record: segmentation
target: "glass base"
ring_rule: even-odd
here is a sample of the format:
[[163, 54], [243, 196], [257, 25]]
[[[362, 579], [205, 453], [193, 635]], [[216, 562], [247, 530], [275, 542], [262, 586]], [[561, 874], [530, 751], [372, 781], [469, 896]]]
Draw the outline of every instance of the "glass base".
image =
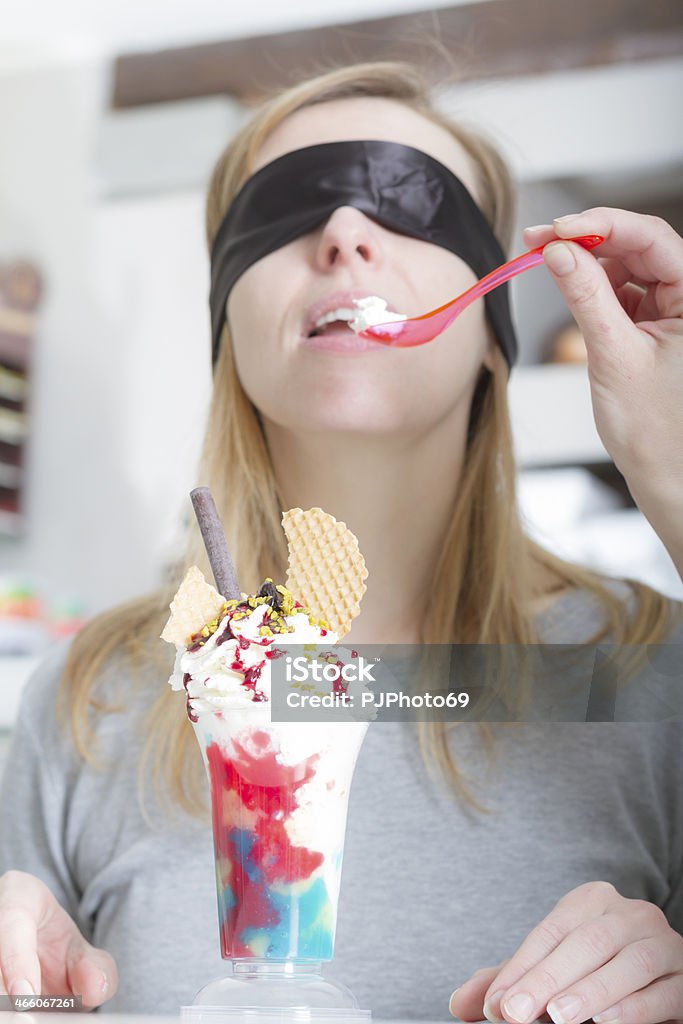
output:
[[322, 977], [319, 963], [278, 962], [249, 959], [231, 961], [232, 970], [228, 975], [210, 982], [199, 991], [192, 1005], [181, 1008], [181, 1017], [190, 1024], [220, 1024], [221, 1018], [228, 1024], [237, 1024], [242, 1021], [251, 1024], [333, 1024], [368, 1024], [371, 1018], [370, 1012], [361, 1010], [355, 997], [345, 986]]

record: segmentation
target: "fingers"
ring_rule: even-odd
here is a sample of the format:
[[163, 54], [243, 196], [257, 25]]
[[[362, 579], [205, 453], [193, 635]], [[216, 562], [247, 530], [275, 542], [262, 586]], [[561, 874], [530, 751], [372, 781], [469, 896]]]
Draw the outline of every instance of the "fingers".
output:
[[657, 301], [661, 317], [677, 317], [683, 315], [683, 240], [669, 224], [659, 218], [607, 207], [601, 207], [555, 219], [552, 225], [538, 225], [525, 231], [525, 241], [531, 246], [543, 244], [554, 237], [565, 238], [585, 234], [602, 234], [606, 240], [595, 253], [600, 257], [620, 259], [632, 275], [635, 282], [657, 283]]
[[637, 277], [626, 265], [622, 260], [616, 257], [604, 258], [599, 257], [599, 262], [605, 271], [612, 286], [616, 291], [627, 283], [632, 283], [638, 286], [642, 289], [646, 289], [652, 283]]
[[544, 260], [551, 273], [556, 284], [579, 327], [586, 343], [590, 365], [599, 370], [603, 364], [611, 369], [621, 364], [625, 349], [639, 339], [638, 330], [622, 305], [609, 279], [607, 272], [593, 256], [574, 243], [552, 242], [544, 250]]
[[[554, 225], [540, 225], [525, 230], [525, 242], [531, 247], [548, 243], [544, 251], [544, 260], [581, 331], [586, 342], [590, 362], [599, 366], [601, 360], [612, 367], [621, 363], [621, 351], [625, 338], [635, 330], [629, 314], [634, 301], [633, 296], [620, 296], [616, 290], [624, 287], [631, 274], [618, 259], [604, 267], [605, 260], [599, 260], [576, 244], [559, 241]], [[602, 245], [596, 252], [602, 253]]]
[[[597, 1019], [603, 1014], [614, 1015], [613, 1007], [625, 1000], [635, 991], [650, 989], [653, 984], [680, 969], [683, 959], [683, 939], [671, 931], [670, 935], [652, 937], [629, 944], [601, 968], [593, 972], [547, 1003], [554, 1018], [566, 1024], [576, 1024], [591, 1017]], [[656, 1020], [656, 1016], [643, 1019]]]
[[523, 234], [524, 242], [530, 249], [547, 243], [557, 238], [557, 235], [552, 224], [542, 224], [540, 225], [530, 226], [523, 229]]
[[82, 995], [84, 1007], [91, 1008], [100, 1005], [114, 994], [118, 983], [116, 964], [109, 954], [92, 946], [83, 938], [76, 925], [42, 881], [27, 873], [12, 870], [0, 877], [0, 992], [3, 988], [11, 995]]
[[652, 981], [679, 968], [683, 962], [683, 940], [667, 927], [664, 933], [658, 917], [664, 917], [657, 908], [644, 902], [641, 911], [634, 905], [639, 901], [625, 901], [621, 912], [608, 913], [585, 923], [575, 930], [551, 953], [506, 991], [501, 1001], [501, 1008], [507, 1019], [525, 1024], [535, 1018], [546, 1006], [554, 1020], [567, 1024], [578, 1024]]
[[36, 930], [35, 925], [25, 914], [4, 914], [0, 919], [0, 959], [3, 990], [10, 995], [34, 995], [41, 993], [41, 969], [37, 953]]
[[39, 886], [34, 885], [32, 877], [20, 872], [7, 872], [0, 881], [0, 980], [5, 991], [11, 995], [35, 995], [41, 992], [41, 968], [37, 953], [37, 929], [45, 908], [44, 896]]
[[677, 974], [660, 980], [640, 991], [636, 992], [614, 1005], [594, 1016], [595, 1024], [658, 1024], [662, 1022], [670, 1024], [681, 1019], [681, 1008], [683, 1004], [683, 976]]
[[[616, 899], [621, 899], [612, 885], [606, 882], [596, 881], [579, 886], [561, 899], [549, 915], [540, 922], [527, 937], [517, 951], [493, 980], [485, 996], [486, 1004], [490, 1011], [489, 1020], [502, 1019], [501, 998], [529, 972], [548, 957], [574, 930], [586, 922], [603, 914]], [[521, 998], [513, 1008], [513, 1012], [523, 1013], [526, 1008]], [[530, 1004], [527, 1016], [513, 1018], [517, 1020], [533, 1020], [532, 1013], [534, 1006]], [[533, 1004], [533, 994], [518, 991], [520, 995], [531, 995]]]
[[71, 945], [67, 954], [66, 972], [71, 991], [82, 996], [84, 1008], [94, 1008], [101, 1005], [113, 996], [118, 986], [118, 976], [115, 961], [108, 953], [94, 947], [78, 936]]
[[[554, 220], [553, 225], [557, 235], [564, 238], [586, 233], [597, 233], [604, 236], [605, 242], [599, 247], [599, 255], [607, 257], [616, 256], [628, 261], [630, 268], [645, 280], [655, 280], [673, 284], [683, 279], [683, 240], [666, 221], [659, 218], [619, 209], [604, 207], [598, 207], [576, 214], [571, 214]], [[583, 226], [591, 224], [590, 231]]]
[[680, 1013], [682, 985], [683, 937], [671, 929], [662, 910], [647, 901], [624, 899], [609, 883], [595, 882], [581, 886], [569, 893], [528, 937], [519, 950], [492, 981], [484, 999], [487, 1019], [529, 1024], [546, 1010], [555, 1024], [576, 1024], [592, 1018], [599, 1024], [625, 1023], [648, 1024], [673, 1020], [675, 1007]]

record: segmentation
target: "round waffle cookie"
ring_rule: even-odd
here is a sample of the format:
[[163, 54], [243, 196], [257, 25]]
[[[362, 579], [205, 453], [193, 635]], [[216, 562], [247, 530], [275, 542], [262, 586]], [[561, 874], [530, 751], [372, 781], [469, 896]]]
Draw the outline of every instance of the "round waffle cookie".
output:
[[217, 617], [225, 606], [225, 600], [214, 587], [208, 584], [199, 568], [193, 565], [188, 570], [170, 606], [171, 614], [160, 637], [170, 643], [181, 645], [187, 644], [191, 636]]
[[360, 613], [360, 600], [366, 589], [364, 581], [368, 573], [356, 538], [346, 525], [317, 507], [306, 511], [296, 507], [283, 514], [283, 527], [288, 540], [289, 562], [286, 586], [302, 604], [310, 608], [315, 615], [325, 620], [340, 639], [349, 631], [352, 621]]

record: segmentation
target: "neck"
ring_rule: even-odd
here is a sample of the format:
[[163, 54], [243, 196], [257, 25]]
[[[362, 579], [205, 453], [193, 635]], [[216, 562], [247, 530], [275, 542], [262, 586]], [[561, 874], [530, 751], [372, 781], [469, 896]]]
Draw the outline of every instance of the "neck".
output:
[[412, 643], [420, 640], [421, 618], [415, 611], [425, 606], [450, 520], [464, 458], [465, 425], [444, 420], [421, 437], [398, 441], [394, 434], [386, 437], [294, 432], [265, 421], [265, 427], [283, 507], [320, 508], [346, 523], [358, 539], [369, 573], [360, 613], [348, 637], [356, 643]]

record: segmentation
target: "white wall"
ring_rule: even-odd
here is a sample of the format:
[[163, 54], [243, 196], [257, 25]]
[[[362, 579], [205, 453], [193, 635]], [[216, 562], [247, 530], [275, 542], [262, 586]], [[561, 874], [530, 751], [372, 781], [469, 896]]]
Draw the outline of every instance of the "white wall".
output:
[[[207, 344], [208, 328], [203, 321], [207, 270], [202, 255], [200, 202], [192, 198], [167, 199], [143, 211], [101, 206], [96, 194], [94, 170], [95, 137], [105, 104], [109, 70], [101, 57], [80, 51], [77, 56], [43, 51], [39, 57], [0, 70], [0, 131], [4, 153], [12, 156], [0, 164], [0, 252], [35, 259], [45, 275], [46, 287], [33, 361], [31, 406], [32, 434], [28, 461], [25, 538], [0, 541], [0, 572], [20, 572], [52, 598], [79, 597], [92, 611], [153, 586], [166, 553], [163, 517], [191, 471], [187, 461], [197, 448], [208, 375], [206, 359], [199, 359], [196, 372], [187, 373], [194, 352]], [[177, 504], [169, 517], [177, 521]]]
[[[203, 220], [204, 195], [199, 191], [101, 203], [95, 221], [101, 280], [107, 284], [107, 305], [111, 318], [117, 321], [119, 391], [115, 404], [126, 413], [120, 416], [116, 432], [120, 463], [126, 486], [135, 497], [137, 521], [131, 530], [123, 523], [125, 533], [143, 537], [148, 548], [142, 564], [155, 570], [178, 553], [178, 521], [189, 508], [187, 493], [195, 481], [197, 456], [201, 445], [210, 390], [210, 332], [207, 300], [209, 284]], [[111, 388], [102, 392], [103, 402], [112, 403]]]
[[81, 572], [71, 573], [72, 559], [87, 569], [90, 581], [86, 597], [110, 584], [117, 571], [107, 562], [106, 539], [114, 529], [118, 507], [128, 502], [134, 516], [136, 495], [128, 493], [117, 469], [121, 457], [116, 448], [116, 408], [102, 399], [102, 391], [116, 391], [117, 359], [109, 327], [98, 300], [93, 280], [95, 195], [92, 173], [92, 146], [107, 87], [107, 68], [97, 56], [81, 51], [77, 55], [45, 52], [0, 68], [0, 135], [6, 155], [0, 167], [0, 235], [4, 252], [36, 259], [45, 275], [46, 286], [33, 362], [32, 391], [32, 431], [26, 501], [28, 516], [26, 540], [2, 544], [2, 567], [24, 566], [50, 584], [60, 581], [79, 592]]
[[625, 63], [539, 75], [468, 82], [445, 94], [445, 104], [456, 114], [491, 131], [522, 181], [533, 181], [579, 174], [608, 172], [618, 179], [626, 174], [643, 173], [683, 162], [683, 133], [679, 130], [680, 97], [683, 92], [683, 60], [679, 59]]

